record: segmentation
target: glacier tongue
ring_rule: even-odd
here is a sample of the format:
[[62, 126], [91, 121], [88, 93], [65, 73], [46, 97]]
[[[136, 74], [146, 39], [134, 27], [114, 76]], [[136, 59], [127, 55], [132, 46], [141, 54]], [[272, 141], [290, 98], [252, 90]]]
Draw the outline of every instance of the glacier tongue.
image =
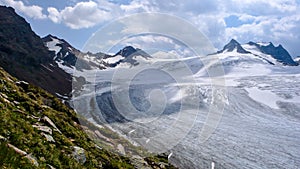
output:
[[[222, 118], [216, 130], [207, 141], [201, 142], [199, 136], [199, 132], [205, 124], [205, 120], [211, 103], [211, 88], [208, 80], [202, 80], [198, 82], [198, 95], [200, 99], [200, 109], [193, 109], [191, 104], [191, 111], [179, 112], [180, 98], [185, 99], [194, 95], [190, 93], [189, 85], [183, 85], [184, 93], [172, 95], [174, 88], [167, 87], [163, 90], [169, 91], [170, 102], [162, 114], [153, 114], [148, 117], [142, 117], [137, 121], [112, 121], [108, 125], [125, 135], [130, 139], [151, 150], [164, 147], [171, 148], [170, 150], [173, 154], [169, 160], [182, 168], [200, 168], [198, 166], [209, 167], [214, 161], [216, 168], [292, 168], [300, 166], [300, 147], [299, 143], [300, 137], [300, 116], [299, 112], [300, 108], [299, 104], [300, 84], [297, 75], [289, 75], [241, 77], [236, 77], [237, 84], [235, 86], [227, 87], [228, 97], [228, 103], [224, 110]], [[136, 86], [131, 86], [131, 100], [140, 110], [147, 107], [144, 93], [156, 85], [144, 85], [140, 84]], [[100, 110], [105, 111], [114, 100], [106, 100], [107, 94], [100, 93], [96, 95]], [[259, 96], [253, 96], [253, 92], [261, 92], [269, 102], [263, 102], [257, 98]], [[111, 114], [108, 118], [111, 118], [117, 111], [111, 108], [106, 115]], [[175, 139], [179, 138], [174, 136], [185, 136], [177, 141], [175, 147], [170, 147]], [[179, 125], [172, 125], [181, 114], [183, 120], [176, 123]], [[153, 141], [152, 147], [148, 147], [147, 143]], [[282, 83], [286, 81], [289, 85]], [[106, 106], [102, 104], [109, 102]], [[158, 133], [164, 133], [162, 136]]]

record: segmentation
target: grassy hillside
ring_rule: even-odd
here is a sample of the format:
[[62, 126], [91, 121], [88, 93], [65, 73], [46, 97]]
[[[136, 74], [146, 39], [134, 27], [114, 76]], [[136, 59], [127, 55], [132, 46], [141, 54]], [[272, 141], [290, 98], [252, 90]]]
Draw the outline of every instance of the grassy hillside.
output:
[[[79, 124], [78, 118], [75, 112], [64, 105], [55, 97], [41, 89], [33, 86], [25, 82], [19, 81], [0, 68], [0, 168], [96, 168], [175, 168], [168, 164], [167, 159], [161, 156], [151, 156], [145, 151], [138, 147], [133, 146], [127, 141], [116, 134], [104, 126], [98, 128], [82, 118], [80, 121], [84, 123]], [[126, 149], [120, 152], [118, 147], [125, 147]], [[96, 139], [92, 142], [91, 138]]]

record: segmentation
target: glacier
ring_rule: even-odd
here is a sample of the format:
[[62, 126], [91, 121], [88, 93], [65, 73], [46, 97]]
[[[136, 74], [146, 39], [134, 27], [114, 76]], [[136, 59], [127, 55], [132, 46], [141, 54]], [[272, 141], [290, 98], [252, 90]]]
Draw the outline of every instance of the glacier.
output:
[[[300, 66], [287, 66], [278, 61], [268, 54], [259, 52], [259, 50], [246, 44], [240, 46], [249, 52], [240, 53], [237, 49], [227, 50], [207, 56], [176, 59], [145, 59], [136, 55], [134, 59], [140, 63], [136, 66], [122, 65], [99, 71], [92, 70], [79, 71], [80, 76], [84, 76], [89, 83], [85, 84], [81, 93], [72, 99], [76, 111], [95, 122], [102, 125], [106, 125], [135, 144], [143, 147], [155, 153], [169, 153], [169, 161], [180, 168], [280, 168], [300, 168], [300, 160]], [[225, 72], [223, 76], [209, 74], [208, 69], [213, 69], [221, 66]], [[218, 64], [213, 58], [220, 60], [222, 65]], [[96, 106], [90, 103], [96, 102]]]

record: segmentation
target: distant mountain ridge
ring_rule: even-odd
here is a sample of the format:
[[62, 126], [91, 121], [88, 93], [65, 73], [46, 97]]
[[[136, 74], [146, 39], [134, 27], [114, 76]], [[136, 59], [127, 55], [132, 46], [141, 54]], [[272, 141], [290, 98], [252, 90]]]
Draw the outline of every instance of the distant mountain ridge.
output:
[[276, 59], [280, 62], [286, 65], [295, 66], [299, 65], [295, 62], [294, 61], [286, 49], [285, 50], [281, 44], [276, 47], [272, 44], [274, 43], [269, 42], [268, 45], [260, 45], [256, 43], [252, 42], [250, 42], [247, 44], [256, 46], [262, 53], [271, 55], [272, 57]]
[[[251, 41], [243, 45], [242, 45], [235, 40], [233, 38], [229, 43], [225, 45], [223, 49], [217, 52], [217, 54], [223, 53], [236, 52], [242, 54], [249, 54], [251, 53], [256, 56], [263, 55], [268, 55], [273, 58], [278, 62], [284, 65], [293, 66], [298, 66], [299, 64], [292, 59], [292, 58], [286, 49], [284, 49], [282, 45], [278, 45], [276, 48], [271, 42], [267, 43], [256, 43]], [[269, 63], [274, 64], [276, 64], [270, 61], [268, 61]]]
[[[55, 36], [51, 35], [47, 35], [46, 37], [42, 38], [44, 44], [48, 49], [50, 51], [54, 54], [53, 60], [59, 62], [68, 67], [73, 68], [76, 66], [76, 68], [81, 70], [84, 69], [88, 70], [95, 69], [103, 69], [115, 67], [122, 63], [127, 63], [133, 66], [140, 64], [134, 58], [140, 56], [146, 59], [152, 57], [142, 50], [131, 46], [127, 46], [122, 49], [114, 55], [106, 54], [101, 52], [95, 53], [88, 52], [86, 53], [80, 51], [72, 46], [66, 41]], [[115, 59], [117, 57], [121, 58]]]

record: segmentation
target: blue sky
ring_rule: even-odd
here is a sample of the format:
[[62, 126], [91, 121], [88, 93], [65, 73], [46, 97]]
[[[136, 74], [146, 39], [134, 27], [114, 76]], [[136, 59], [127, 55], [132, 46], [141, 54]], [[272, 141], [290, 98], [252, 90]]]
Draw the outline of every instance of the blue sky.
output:
[[48, 34], [52, 34], [68, 41], [76, 48], [81, 49], [92, 34], [105, 25], [121, 17], [142, 12], [155, 12], [164, 13], [176, 16], [186, 20], [192, 24], [208, 38], [216, 48], [221, 49], [230, 39], [234, 38], [243, 43], [250, 41], [267, 42], [271, 41], [276, 45], [281, 44], [288, 50], [293, 57], [300, 55], [300, 0], [276, 0], [272, 1], [250, 0], [230, 0], [226, 1], [216, 0], [189, 0], [185, 1], [175, 0], [166, 1], [152, 0], [87, 0], [83, 1], [75, 0], [53, 0], [49, 1], [45, 0], [0, 0], [0, 4], [14, 7], [17, 13], [24, 17], [31, 25], [34, 31], [42, 37]]

